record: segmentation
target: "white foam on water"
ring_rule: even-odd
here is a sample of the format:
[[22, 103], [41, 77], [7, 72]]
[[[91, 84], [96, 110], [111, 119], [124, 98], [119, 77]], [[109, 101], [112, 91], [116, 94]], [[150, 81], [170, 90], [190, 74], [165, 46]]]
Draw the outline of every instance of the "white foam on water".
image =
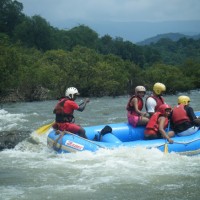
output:
[[24, 191], [20, 190], [21, 189], [14, 186], [9, 186], [7, 187], [3, 186], [5, 187], [0, 187], [1, 189], [1, 194], [2, 200], [7, 200], [16, 199], [18, 199], [13, 197], [16, 197], [23, 196]]
[[[0, 157], [1, 161], [0, 168], [1, 176], [0, 185], [1, 197], [6, 200], [17, 199], [35, 200], [40, 199], [88, 199], [160, 199], [166, 200], [170, 199], [194, 199], [199, 196], [200, 172], [200, 156], [191, 157], [179, 155], [174, 153], [165, 154], [157, 149], [152, 149], [148, 150], [140, 147], [135, 148], [125, 147], [117, 148], [112, 150], [102, 149], [94, 153], [88, 151], [66, 154], [57, 154], [47, 147], [47, 136], [50, 130], [44, 134], [39, 135], [34, 131], [29, 138], [19, 143], [14, 149], [6, 150], [0, 152]], [[32, 104], [25, 104], [32, 109], [27, 113], [21, 113], [24, 104], [17, 105], [17, 111], [12, 108], [8, 108], [9, 112], [5, 108], [0, 110], [0, 129], [5, 130], [4, 128], [11, 129], [27, 126], [28, 130], [33, 130], [51, 122], [51, 114], [48, 110], [44, 113], [36, 114], [41, 108], [45, 112], [46, 105], [52, 106], [52, 102], [43, 102]], [[102, 99], [91, 101], [87, 108], [80, 116], [81, 124], [104, 124], [110, 121], [122, 121], [125, 112], [124, 106], [129, 97], [123, 99], [122, 103], [120, 98], [114, 102], [110, 98], [106, 99], [102, 102]], [[105, 109], [100, 106], [112, 101], [112, 106], [119, 108], [109, 115], [103, 115]], [[177, 96], [170, 99], [170, 103], [176, 104]], [[98, 101], [103, 103], [97, 106]], [[97, 116], [97, 118], [91, 118], [91, 116]], [[9, 113], [11, 111], [19, 113]], [[80, 122], [78, 117], [76, 122]], [[198, 103], [195, 107], [199, 107]]]
[[[118, 148], [111, 150], [101, 149], [95, 153], [88, 151], [66, 154], [57, 154], [46, 147], [39, 140], [39, 144], [34, 144], [23, 142], [14, 149], [1, 152], [0, 157], [4, 161], [0, 167], [12, 170], [12, 173], [16, 173], [22, 178], [22, 182], [18, 184], [23, 188], [23, 178], [31, 176], [33, 180], [29, 185], [26, 190], [31, 190], [34, 197], [34, 193], [43, 192], [51, 193], [52, 190], [63, 193], [61, 194], [73, 195], [78, 191], [86, 194], [87, 192], [94, 193], [98, 192], [100, 187], [103, 191], [110, 187], [110, 190], [117, 190], [121, 187], [120, 185], [128, 186], [132, 185], [137, 188], [140, 187], [152, 187], [158, 190], [162, 190], [166, 189], [171, 190], [182, 188], [183, 190], [184, 184], [180, 184], [176, 179], [185, 176], [195, 177], [199, 173], [200, 157], [191, 157], [183, 156], [173, 153], [169, 154], [165, 154], [157, 149], [148, 150], [140, 147], [134, 148], [126, 147]], [[5, 187], [3, 192], [9, 191]], [[34, 181], [37, 185], [37, 189], [35, 187]], [[18, 189], [22, 191], [18, 194], [22, 193], [23, 189]]]
[[25, 118], [28, 116], [22, 113], [18, 114], [14, 114], [10, 113], [7, 111], [3, 109], [0, 109], [0, 131], [7, 131], [13, 129], [19, 129], [19, 127], [20, 127], [22, 123], [29, 121]]

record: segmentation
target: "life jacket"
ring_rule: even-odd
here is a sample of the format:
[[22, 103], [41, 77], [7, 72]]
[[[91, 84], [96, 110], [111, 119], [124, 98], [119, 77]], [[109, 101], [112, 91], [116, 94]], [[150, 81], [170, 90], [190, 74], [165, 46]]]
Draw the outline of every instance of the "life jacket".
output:
[[132, 114], [133, 110], [134, 112], [135, 110], [134, 106], [131, 105], [131, 102], [133, 98], [137, 98], [138, 102], [138, 109], [141, 111], [143, 107], [143, 99], [141, 97], [134, 95], [129, 99], [129, 100], [126, 107], [127, 111], [130, 111]]
[[[159, 107], [160, 106], [165, 103], [164, 100], [165, 99], [161, 96], [157, 96], [151, 95], [147, 97], [145, 102], [146, 102], [147, 102], [147, 100], [150, 96], [151, 97], [156, 101], [156, 103], [155, 111], [156, 113]], [[145, 104], [145, 107], [147, 111], [147, 108], [146, 103]]]
[[74, 121], [74, 117], [73, 114], [69, 113], [66, 113], [64, 109], [64, 105], [66, 101], [70, 101], [69, 100], [68, 98], [61, 98], [60, 100], [55, 107], [53, 111], [53, 112], [56, 116], [55, 121], [59, 123], [70, 122]]
[[186, 107], [182, 104], [178, 105], [173, 108], [172, 117], [173, 118], [171, 118], [174, 124], [177, 125], [175, 124], [180, 124], [184, 122], [189, 122], [191, 121], [187, 114], [186, 110], [183, 108]]
[[[155, 131], [156, 134], [159, 130], [158, 118], [163, 115], [159, 112], [155, 112], [151, 117], [149, 120], [149, 121], [146, 126], [146, 129], [150, 129], [154, 131]], [[168, 118], [166, 118], [164, 126], [164, 130], [167, 126], [168, 124]]]

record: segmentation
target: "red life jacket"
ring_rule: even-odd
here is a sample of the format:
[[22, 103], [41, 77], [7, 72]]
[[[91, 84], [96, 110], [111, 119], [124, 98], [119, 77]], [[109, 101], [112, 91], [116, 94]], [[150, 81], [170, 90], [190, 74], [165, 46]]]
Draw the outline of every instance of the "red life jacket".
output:
[[171, 118], [174, 124], [180, 124], [187, 121], [189, 122], [191, 121], [187, 114], [186, 110], [184, 108], [185, 106], [181, 104], [179, 105], [178, 105], [173, 108], [172, 117], [173, 118]]
[[[160, 112], [155, 112], [151, 117], [149, 120], [149, 121], [146, 126], [146, 129], [150, 129], [154, 131], [155, 131], [156, 134], [159, 130], [158, 118], [161, 116], [162, 116]], [[167, 126], [168, 124], [168, 118], [166, 118], [164, 126], [164, 130]]]
[[72, 120], [74, 120], [73, 112], [72, 114], [70, 113], [66, 113], [64, 109], [64, 106], [65, 102], [69, 100], [68, 98], [62, 98], [57, 104], [54, 109], [53, 112], [55, 115], [56, 113], [56, 117], [55, 121], [60, 123], [67, 122], [72, 122]]
[[131, 102], [133, 98], [137, 98], [138, 102], [138, 109], [141, 111], [143, 107], [143, 99], [141, 97], [134, 95], [129, 99], [129, 100], [126, 107], [127, 111], [130, 111], [132, 114], [133, 110], [134, 112], [135, 110], [134, 106], [131, 105]]
[[65, 101], [69, 100], [66, 98], [62, 98], [62, 100], [61, 98], [55, 107], [53, 111], [54, 114], [64, 114], [64, 105]]
[[[147, 99], [150, 97], [151, 97], [155, 100], [157, 105], [156, 104], [155, 111], [156, 113], [159, 107], [160, 106], [165, 103], [164, 100], [165, 99], [161, 96], [157, 96], [151, 95], [147, 97], [146, 100], [147, 103]], [[146, 109], [147, 111], [146, 103], [145, 104]]]

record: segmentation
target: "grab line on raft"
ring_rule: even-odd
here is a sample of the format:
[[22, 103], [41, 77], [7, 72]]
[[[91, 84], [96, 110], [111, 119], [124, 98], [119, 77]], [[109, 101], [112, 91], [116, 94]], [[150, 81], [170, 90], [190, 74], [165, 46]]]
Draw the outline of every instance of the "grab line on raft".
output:
[[90, 140], [77, 135], [68, 131], [63, 131], [65, 135], [66, 134], [73, 135], [74, 136], [82, 139], [86, 141], [96, 145], [101, 148], [104, 148], [105, 150], [106, 147], [100, 145]]

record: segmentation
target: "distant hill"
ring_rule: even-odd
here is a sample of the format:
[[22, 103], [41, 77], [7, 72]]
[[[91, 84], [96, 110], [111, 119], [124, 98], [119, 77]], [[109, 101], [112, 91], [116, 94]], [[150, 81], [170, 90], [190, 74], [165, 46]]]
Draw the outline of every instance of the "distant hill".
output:
[[69, 19], [71, 20], [55, 21], [54, 20], [53, 26], [55, 26], [61, 29], [69, 30], [70, 29], [81, 24], [88, 26], [99, 34], [100, 38], [101, 37], [107, 34], [114, 38], [119, 37], [123, 38], [125, 41], [127, 40], [134, 43], [135, 44], [144, 41], [145, 39], [153, 37], [159, 34], [174, 33], [179, 33], [191, 36], [196, 35], [200, 33], [200, 20], [199, 20], [167, 21], [150, 22], [144, 21], [125, 21], [127, 22], [119, 21], [107, 21], [109, 20], [104, 21], [100, 20], [98, 21], [77, 19], [78, 20], [73, 20]]
[[200, 39], [200, 34], [192, 36], [184, 35], [186, 34], [176, 33], [168, 33], [164, 34], [158, 34], [157, 36], [149, 38], [137, 43], [137, 45], [150, 45], [151, 43], [155, 43], [159, 41], [159, 40], [164, 38], [171, 39], [173, 41], [178, 41], [180, 39], [185, 37], [186, 38], [191, 38], [195, 40]]

